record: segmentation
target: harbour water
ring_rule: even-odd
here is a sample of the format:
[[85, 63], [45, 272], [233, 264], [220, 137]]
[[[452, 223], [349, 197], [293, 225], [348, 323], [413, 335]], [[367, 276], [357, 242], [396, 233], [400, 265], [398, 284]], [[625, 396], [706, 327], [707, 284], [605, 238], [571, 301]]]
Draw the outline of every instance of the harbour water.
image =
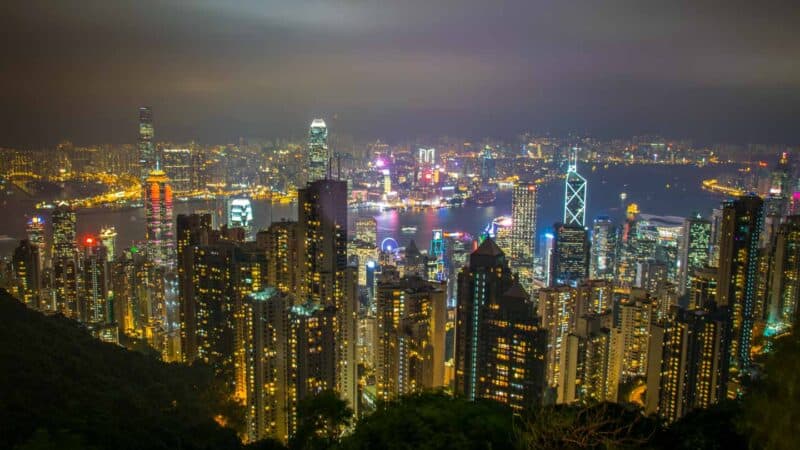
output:
[[[579, 168], [588, 183], [587, 222], [599, 215], [607, 215], [620, 220], [624, 214], [624, 207], [619, 195], [626, 192], [627, 202], [637, 202], [641, 211], [651, 214], [685, 216], [695, 212], [707, 215], [720, 203], [723, 197], [702, 190], [700, 181], [734, 171], [733, 167], [717, 166], [706, 167], [654, 165], [638, 166], [597, 166], [595, 170], [588, 166]], [[472, 206], [412, 211], [357, 211], [350, 214], [351, 221], [360, 216], [375, 216], [378, 226], [378, 240], [393, 237], [403, 247], [413, 238], [424, 249], [432, 235], [432, 230], [459, 231], [477, 236], [494, 217], [511, 214], [511, 192], [498, 192], [496, 203], [486, 206]], [[104, 226], [114, 226], [118, 232], [117, 249], [144, 239], [144, 211], [140, 208], [122, 210], [100, 209], [79, 212], [77, 220], [78, 236], [96, 233]], [[24, 238], [26, 218], [39, 213], [49, 224], [49, 212], [34, 210], [35, 199], [29, 198], [19, 191], [3, 199], [2, 211], [5, 215], [0, 223], [0, 235], [6, 235], [10, 239], [0, 240], [0, 252], [7, 256], [14, 247], [17, 239]], [[540, 186], [538, 194], [537, 227], [539, 233], [546, 233], [562, 216], [564, 186], [560, 181]], [[255, 229], [267, 228], [272, 221], [296, 219], [296, 204], [273, 204], [257, 200], [253, 205]], [[176, 203], [175, 215], [204, 210], [217, 210], [221, 215], [224, 202], [211, 200]], [[403, 232], [402, 227], [417, 227], [413, 233]]]

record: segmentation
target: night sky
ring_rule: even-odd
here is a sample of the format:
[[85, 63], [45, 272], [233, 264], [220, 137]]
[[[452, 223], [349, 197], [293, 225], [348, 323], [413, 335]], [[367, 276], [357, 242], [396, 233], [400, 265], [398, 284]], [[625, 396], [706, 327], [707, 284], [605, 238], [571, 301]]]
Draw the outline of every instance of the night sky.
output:
[[135, 142], [138, 105], [153, 106], [157, 139], [225, 143], [240, 137], [302, 137], [312, 117], [323, 116], [340, 132], [358, 137], [397, 140], [423, 135], [442, 135], [512, 137], [521, 132], [586, 132], [603, 138], [649, 133], [716, 141], [800, 143], [800, 9], [795, 2], [687, 1], [422, 1], [171, 1], [3, 1], [0, 7], [0, 93], [0, 145], [42, 146], [67, 138], [81, 144]]

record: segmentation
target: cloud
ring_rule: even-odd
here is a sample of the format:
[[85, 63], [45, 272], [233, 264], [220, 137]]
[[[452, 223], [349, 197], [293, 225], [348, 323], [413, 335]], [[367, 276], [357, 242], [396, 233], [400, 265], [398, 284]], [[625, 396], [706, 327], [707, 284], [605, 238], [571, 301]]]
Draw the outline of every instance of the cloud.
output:
[[751, 3], [612, 1], [379, 1], [375, 0], [278, 2], [274, 1], [87, 1], [77, 4], [37, 1], [3, 3], [0, 24], [5, 34], [2, 47], [0, 134], [7, 144], [43, 145], [66, 137], [85, 142], [130, 142], [134, 136], [137, 105], [154, 105], [158, 136], [171, 139], [199, 138], [217, 143], [243, 135], [289, 136], [302, 134], [310, 116], [339, 114], [341, 130], [360, 136], [396, 138], [436, 132], [474, 136], [511, 134], [526, 130], [587, 130], [599, 135], [651, 131], [723, 139], [800, 140], [800, 132], [793, 126], [783, 127], [784, 115], [798, 113], [800, 92], [800, 37], [794, 32], [800, 13], [788, 2]]

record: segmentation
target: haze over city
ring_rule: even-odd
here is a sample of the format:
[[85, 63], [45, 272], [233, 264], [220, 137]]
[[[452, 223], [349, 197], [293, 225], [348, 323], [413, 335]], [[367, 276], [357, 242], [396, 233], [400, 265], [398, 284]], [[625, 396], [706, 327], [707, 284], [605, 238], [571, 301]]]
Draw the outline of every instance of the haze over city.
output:
[[81, 144], [131, 142], [138, 105], [152, 105], [159, 120], [159, 139], [171, 141], [234, 142], [240, 137], [301, 137], [308, 117], [336, 118], [336, 132], [370, 139], [403, 140], [422, 135], [453, 135], [469, 137], [509, 137], [523, 132], [578, 133], [606, 137], [658, 134], [701, 141], [791, 143], [800, 139], [794, 119], [800, 111], [800, 39], [795, 29], [800, 13], [793, 2], [682, 2], [422, 1], [198, 2], [126, 1], [45, 2], [3, 2], [1, 22], [5, 37], [0, 56], [4, 62], [0, 145], [44, 146], [67, 138]]

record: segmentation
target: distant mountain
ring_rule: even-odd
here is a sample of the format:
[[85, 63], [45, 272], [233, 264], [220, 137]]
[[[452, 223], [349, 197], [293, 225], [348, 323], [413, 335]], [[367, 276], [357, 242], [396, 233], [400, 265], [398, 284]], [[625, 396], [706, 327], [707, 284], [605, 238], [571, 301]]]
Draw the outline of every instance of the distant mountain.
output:
[[213, 419], [230, 424], [241, 424], [242, 411], [214, 381], [209, 368], [164, 363], [154, 358], [94, 339], [78, 324], [61, 316], [49, 317], [28, 309], [4, 290], [0, 290], [0, 447], [32, 449], [50, 448], [177, 449], [239, 449], [240, 444], [235, 431], [221, 426]]

